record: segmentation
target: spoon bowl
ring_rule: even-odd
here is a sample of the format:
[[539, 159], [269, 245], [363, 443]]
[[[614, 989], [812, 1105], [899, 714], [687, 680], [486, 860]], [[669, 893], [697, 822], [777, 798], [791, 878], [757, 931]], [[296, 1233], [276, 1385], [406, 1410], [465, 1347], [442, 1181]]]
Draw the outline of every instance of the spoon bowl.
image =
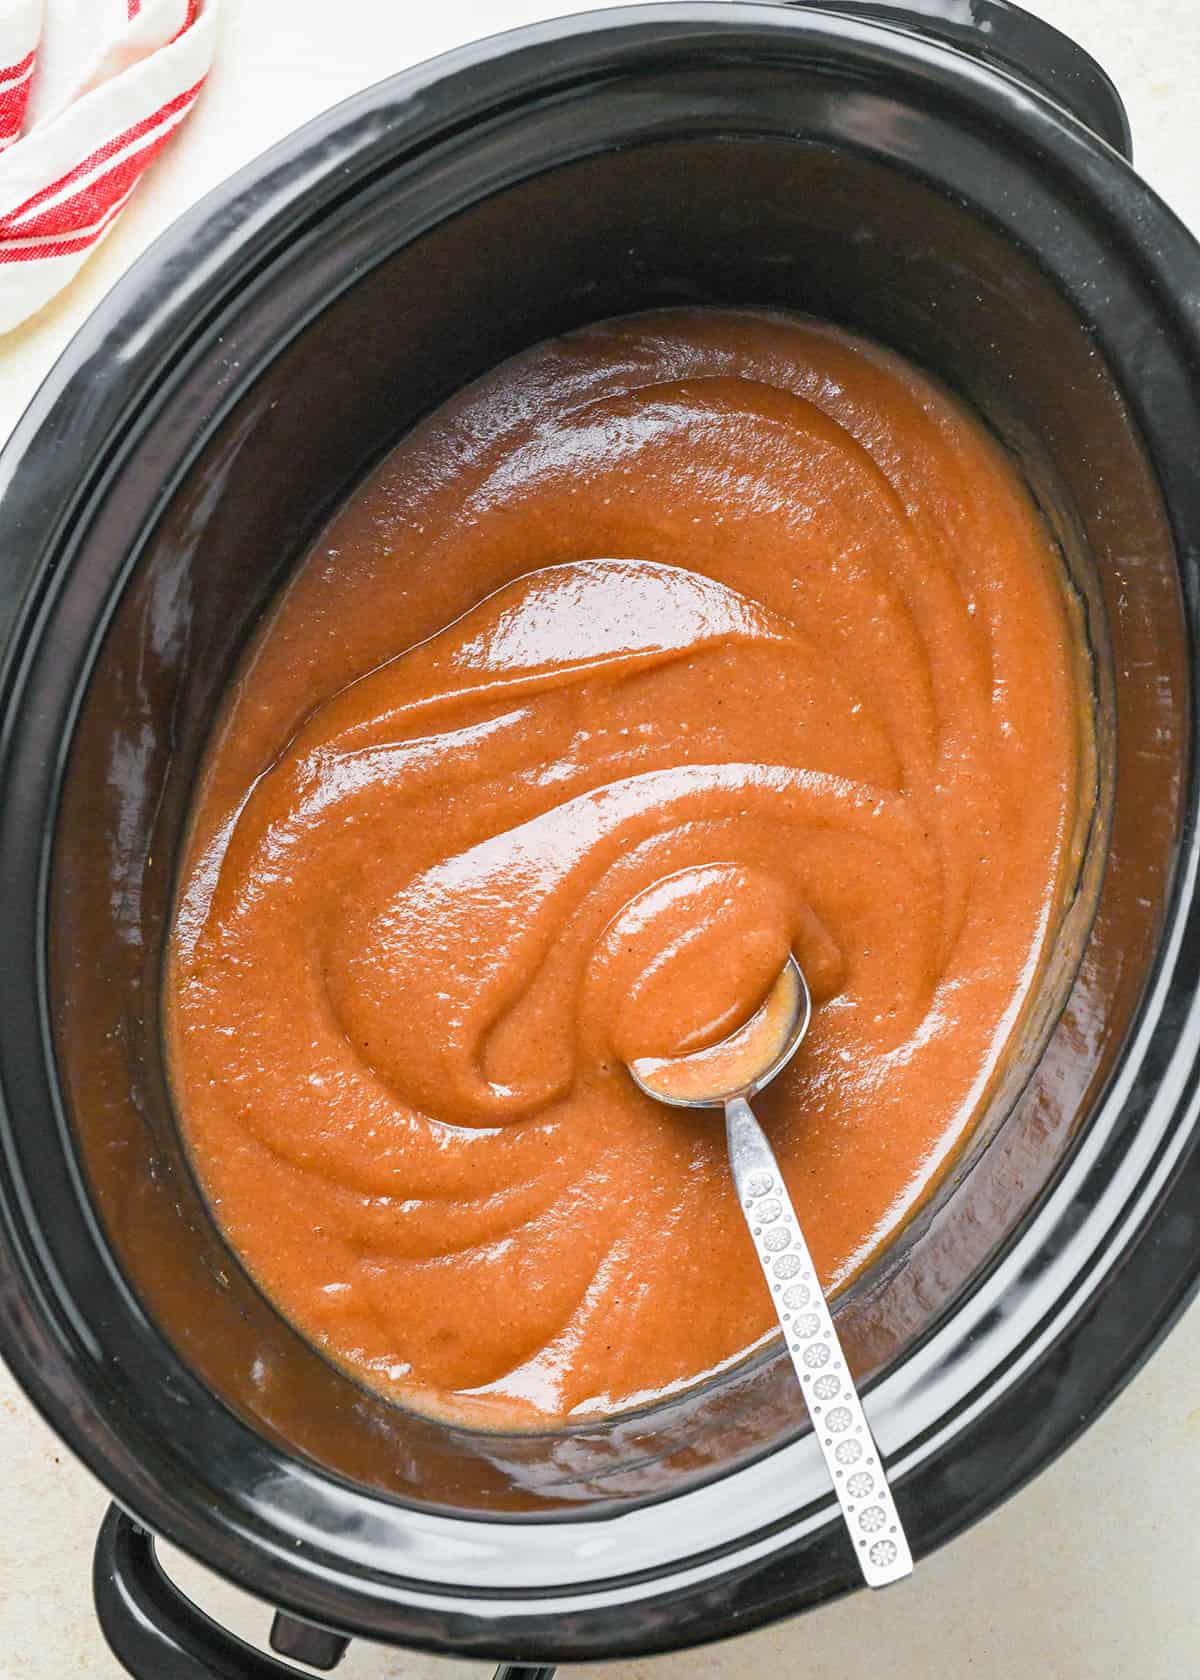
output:
[[637, 1058], [627, 1064], [635, 1083], [648, 1095], [672, 1106], [687, 1108], [723, 1107], [737, 1096], [748, 1100], [770, 1083], [795, 1055], [808, 1031], [812, 1014], [811, 994], [797, 958], [791, 953], [760, 1008], [731, 1034], [713, 1045], [682, 1056]]

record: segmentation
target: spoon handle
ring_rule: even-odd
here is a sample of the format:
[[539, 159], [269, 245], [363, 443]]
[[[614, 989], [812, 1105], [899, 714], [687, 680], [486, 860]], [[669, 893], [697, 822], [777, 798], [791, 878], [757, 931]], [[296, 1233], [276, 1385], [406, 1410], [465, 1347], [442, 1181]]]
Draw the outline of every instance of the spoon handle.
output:
[[866, 1585], [882, 1587], [913, 1572], [912, 1558], [878, 1450], [872, 1436], [798, 1221], [772, 1149], [747, 1102], [738, 1096], [725, 1104], [728, 1152], [737, 1193], [808, 1410]]

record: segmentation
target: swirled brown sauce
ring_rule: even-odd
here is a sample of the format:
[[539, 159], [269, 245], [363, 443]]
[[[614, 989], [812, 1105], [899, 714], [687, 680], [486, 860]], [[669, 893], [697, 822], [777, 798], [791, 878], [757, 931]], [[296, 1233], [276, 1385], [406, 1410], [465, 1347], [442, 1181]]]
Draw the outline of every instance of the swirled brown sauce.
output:
[[397, 1399], [482, 1424], [525, 1425], [629, 1406], [736, 1360], [771, 1332], [772, 1314], [728, 1178], [720, 1121], [662, 1107], [635, 1089], [623, 1062], [711, 1044], [758, 1007], [791, 947], [810, 980], [816, 1015], [802, 1052], [758, 1102], [826, 1283], [845, 1281], [894, 1235], [980, 1111], [1055, 923], [1079, 778], [1080, 661], [1057, 558], [1012, 464], [976, 421], [929, 379], [879, 347], [798, 317], [699, 310], [640, 315], [578, 332], [513, 359], [431, 415], [349, 500], [295, 577], [245, 661], [207, 760], [177, 902], [167, 994], [174, 1088], [193, 1159], [227, 1237], [276, 1304], [329, 1356]]

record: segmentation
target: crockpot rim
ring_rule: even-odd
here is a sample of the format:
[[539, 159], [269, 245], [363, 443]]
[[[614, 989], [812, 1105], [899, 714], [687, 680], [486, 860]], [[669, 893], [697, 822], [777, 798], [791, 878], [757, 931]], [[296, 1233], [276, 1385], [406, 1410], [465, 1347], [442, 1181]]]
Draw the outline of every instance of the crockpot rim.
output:
[[[658, 30], [676, 18], [717, 25], [721, 31], [734, 29], [747, 13], [756, 22], [788, 23], [819, 40], [822, 25], [836, 24], [835, 39], [877, 39], [883, 26], [856, 22], [847, 27], [834, 10], [779, 17], [779, 7], [763, 3], [690, 5], [686, 3], [632, 7], [610, 12], [594, 12], [514, 31], [449, 55], [384, 82], [313, 120], [215, 191], [175, 224], [115, 287], [53, 369], [0, 458], [0, 489], [38, 440], [53, 449], [60, 434], [52, 423], [60, 401], [70, 409], [72, 394], [81, 402], [86, 398], [91, 356], [112, 352], [113, 339], [145, 337], [141, 353], [150, 356], [149, 346], [169, 340], [172, 313], [154, 294], [153, 278], [169, 273], [171, 260], [186, 255], [190, 266], [197, 258], [197, 233], [207, 231], [214, 249], [229, 245], [224, 260], [229, 272], [220, 303], [227, 303], [243, 261], [244, 242], [229, 233], [233, 218], [222, 221], [222, 212], [248, 199], [253, 211], [261, 210], [275, 234], [270, 256], [261, 255], [261, 266], [279, 256], [288, 236], [280, 224], [286, 221], [288, 208], [305, 206], [308, 189], [291, 185], [289, 168], [274, 171], [274, 164], [291, 165], [301, 174], [301, 162], [340, 132], [352, 130], [361, 116], [376, 111], [381, 115], [418, 87], [443, 82], [457, 72], [504, 60], [524, 47], [595, 39], [642, 22]], [[6, 1328], [0, 1340], [26, 1391], [78, 1454], [102, 1476], [111, 1467], [103, 1457], [81, 1447], [77, 1422], [39, 1382], [38, 1375], [22, 1362], [20, 1345]], [[548, 1627], [537, 1632], [532, 1649], [551, 1657], [611, 1654], [623, 1649], [660, 1650], [714, 1634], [689, 1631], [677, 1639], [669, 1627], [656, 1637], [640, 1632], [635, 1643], [625, 1646], [609, 1638], [582, 1645], [577, 1632], [569, 1646], [554, 1643], [557, 1637]], [[1042, 109], [1057, 133], [1064, 133], [1107, 167], [1125, 167], [1047, 99], [1017, 89], [998, 73], [973, 67], [981, 78], [1004, 89], [1002, 97]], [[41, 511], [45, 537], [36, 555], [47, 573], [54, 571], [48, 556], [65, 548], [71, 518], [84, 506], [103, 475], [106, 457], [99, 457], [79, 487], [75, 503]], [[1122, 1387], [1196, 1289], [1195, 1267], [1162, 1298], [1159, 1313], [1144, 1321], [1135, 1363], [1124, 1366]], [[791, 1603], [785, 1586], [776, 1601], [738, 1612], [736, 1632], [783, 1614], [804, 1600], [793, 1592]], [[150, 1524], [209, 1563], [214, 1559], [188, 1540], [168, 1518], [176, 1514], [170, 1500], [164, 1497]], [[948, 1524], [938, 1540], [946, 1538], [983, 1509], [989, 1509], [1049, 1458], [1044, 1453], [1035, 1467], [1015, 1474], [1008, 1485], [961, 1520]], [[1194, 854], [1187, 869], [1178, 871], [1172, 891], [1169, 923], [1176, 928], [1195, 870]], [[442, 1650], [463, 1650], [459, 1637], [423, 1637], [406, 1628], [404, 1642]], [[21, 634], [41, 604], [40, 593], [26, 599], [20, 625], [8, 642], [10, 659], [20, 650]], [[497, 1620], [491, 1642], [472, 1642], [471, 1653], [512, 1651], [514, 1636], [500, 1632]], [[953, 74], [961, 76], [966, 59], [952, 49], [920, 43], [920, 52], [951, 63]], [[370, 174], [368, 170], [323, 203], [319, 215], [329, 215], [334, 205], [360, 189]], [[313, 1607], [305, 1597], [272, 1590], [271, 1598], [303, 1613]], [[1059, 1436], [1054, 1451], [1061, 1450], [1090, 1420], [1091, 1413]], [[190, 340], [174, 340], [172, 356], [154, 364], [160, 374], [167, 360], [182, 361]], [[1175, 220], [1127, 170], [1126, 177], [1170, 223]], [[6, 698], [17, 674], [9, 668], [0, 679], [0, 693]], [[562, 1611], [563, 1595], [548, 1595], [548, 1619]], [[127, 412], [137, 403], [137, 389], [126, 391], [121, 404]], [[1137, 1238], [1121, 1252], [1126, 1264], [1145, 1233], [1140, 1227]], [[0, 1300], [11, 1306], [12, 1277], [0, 1287]], [[145, 1488], [129, 1503], [146, 1512]], [[1104, 1388], [1104, 1404], [1119, 1390], [1110, 1382]], [[1187, 242], [1194, 261], [1196, 248], [1184, 229], [1174, 223]], [[908, 57], [916, 46], [910, 39], [899, 56]], [[280, 202], [270, 210], [270, 191], [275, 190]], [[531, 1649], [528, 1634], [519, 1641], [524, 1652]], [[739, 1561], [735, 1552], [725, 1560], [735, 1568]], [[90, 422], [94, 433], [102, 427], [95, 415]], [[1098, 1293], [1093, 1289], [1087, 1303], [1094, 1308]], [[264, 195], [261, 205], [254, 202], [256, 190]], [[327, 176], [336, 173], [332, 164], [325, 164]], [[1196, 603], [1188, 599], [1194, 624]], [[775, 1556], [775, 1564], [786, 1564], [786, 1556]], [[381, 167], [395, 167], [394, 155]], [[1189, 762], [1189, 781], [1194, 782], [1194, 768]], [[1194, 853], [1194, 835], [1185, 836]], [[12, 1258], [9, 1230], [4, 1235]], [[139, 321], [139, 304], [148, 314]], [[603, 1521], [601, 1515], [580, 1520]], [[724, 1625], [714, 1631], [736, 1631]], [[838, 1591], [852, 1584], [847, 1578]]]

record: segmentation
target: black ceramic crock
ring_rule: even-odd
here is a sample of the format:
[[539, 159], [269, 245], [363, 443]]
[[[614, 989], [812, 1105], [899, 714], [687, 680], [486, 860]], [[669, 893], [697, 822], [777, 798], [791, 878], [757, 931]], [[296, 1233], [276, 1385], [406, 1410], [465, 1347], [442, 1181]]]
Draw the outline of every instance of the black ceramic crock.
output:
[[51, 374], [0, 460], [0, 1348], [37, 1407], [114, 1493], [94, 1575], [104, 1632], [130, 1670], [160, 1680], [295, 1673], [208, 1624], [157, 1571], [150, 1533], [168, 1538], [280, 1609], [276, 1649], [331, 1665], [348, 1635], [536, 1663], [656, 1651], [743, 1630], [850, 1589], [857, 1571], [779, 1359], [769, 1354], [706, 1390], [607, 1424], [526, 1437], [486, 1436], [393, 1411], [325, 1364], [273, 1313], [220, 1241], [181, 1157], [158, 1049], [158, 965], [175, 857], [198, 760], [223, 687], [263, 608], [338, 499], [414, 420], [475, 374], [542, 337], [600, 317], [667, 303], [780, 305], [835, 319], [895, 346], [959, 390], [1012, 449], [1053, 526], [1085, 604], [1095, 672], [1099, 794], [1071, 936], [1021, 1072], [943, 1192], [843, 1306], [840, 1319], [918, 1558], [996, 1504], [1067, 1444], [1128, 1378], [1192, 1294], [1200, 1262], [1195, 784], [1191, 660], [1200, 512], [1200, 248], [1129, 167], [1125, 116], [1108, 80], [1071, 42], [996, 0], [812, 8], [670, 1], [519, 30], [385, 82], [307, 126], [179, 221], [115, 289]]

